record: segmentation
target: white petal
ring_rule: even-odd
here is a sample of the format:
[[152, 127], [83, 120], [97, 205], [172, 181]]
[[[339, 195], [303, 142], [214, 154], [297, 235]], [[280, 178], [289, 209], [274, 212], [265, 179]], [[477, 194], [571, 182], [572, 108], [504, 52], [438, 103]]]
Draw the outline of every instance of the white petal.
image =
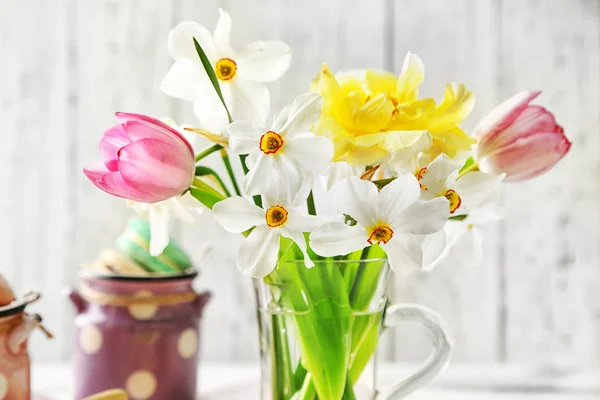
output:
[[275, 132], [280, 132], [287, 121], [289, 114], [290, 109], [290, 105], [287, 105], [275, 116], [271, 125], [271, 130]]
[[242, 184], [244, 192], [250, 195], [257, 195], [266, 192], [273, 183], [272, 179], [273, 156], [261, 154], [260, 152], [257, 156], [255, 161], [248, 173], [244, 178]]
[[293, 230], [287, 224], [281, 228], [281, 235], [291, 239], [298, 245], [304, 256], [304, 263], [307, 268], [312, 268], [315, 264], [310, 258], [307, 252], [307, 247], [305, 238], [302, 232]]
[[326, 191], [329, 191], [339, 184], [343, 180], [351, 176], [360, 176], [364, 172], [364, 168], [360, 166], [356, 165], [350, 164], [344, 161], [339, 162], [335, 162], [331, 163], [330, 173], [325, 177], [321, 180]]
[[462, 203], [459, 211], [468, 211], [473, 210], [479, 206], [491, 194], [493, 190], [499, 186], [503, 177], [476, 171], [466, 174], [456, 181], [454, 185], [455, 190], [461, 198]]
[[369, 246], [367, 232], [363, 227], [357, 226], [349, 226], [341, 222], [330, 222], [318, 228], [310, 234], [310, 246], [316, 253], [322, 256], [329, 256], [344, 255]]
[[232, 115], [235, 120], [247, 120], [255, 123], [260, 126], [264, 126], [270, 111], [270, 103], [269, 92], [266, 86], [262, 83], [253, 82], [240, 78], [232, 80], [231, 87], [231, 100], [228, 104]]
[[[180, 197], [174, 197], [164, 202], [166, 208], [168, 208], [170, 214], [180, 220], [189, 225], [193, 226], [196, 224], [196, 220], [184, 205], [184, 204], [180, 199], [185, 196], [191, 196], [188, 192], [184, 196]], [[196, 199], [195, 203], [196, 207], [193, 208], [200, 209], [196, 205], [200, 203]]]
[[288, 45], [280, 41], [257, 41], [248, 44], [244, 50], [237, 54], [237, 61], [239, 65], [239, 71], [240, 77], [257, 82], [271, 82], [277, 80], [286, 72], [289, 67], [291, 59], [291, 55]]
[[470, 211], [465, 221], [466, 222], [477, 226], [481, 226], [490, 223], [496, 222], [506, 218], [507, 214], [506, 209], [498, 205], [490, 205], [485, 207], [480, 207]]
[[387, 244], [381, 244], [381, 246], [385, 251], [389, 261], [391, 269], [397, 273], [408, 275], [412, 270], [419, 269], [423, 266], [423, 258], [422, 247], [421, 247], [425, 237], [421, 236], [406, 234], [395, 234]]
[[299, 232], [311, 232], [317, 228], [323, 225], [323, 218], [315, 216], [300, 212], [296, 210], [288, 210], [288, 220], [286, 224], [289, 228], [291, 230]]
[[482, 265], [483, 261], [483, 236], [479, 229], [475, 228], [467, 229], [464, 233], [456, 242], [453, 247], [452, 252], [461, 262], [461, 264], [470, 267], [476, 267]]
[[418, 181], [414, 175], [410, 174], [401, 174], [393, 181], [387, 185], [379, 192], [378, 201], [378, 213], [381, 218], [391, 223], [398, 216], [408, 207], [418, 200], [421, 192]]
[[422, 246], [423, 258], [423, 270], [431, 270], [447, 257], [450, 247], [444, 229], [433, 234], [425, 236]]
[[357, 177], [350, 177], [341, 182], [333, 197], [335, 207], [340, 214], [346, 214], [352, 217], [361, 225], [366, 228], [374, 226], [377, 222], [378, 218], [378, 189], [372, 182], [361, 179]]
[[319, 94], [313, 93], [306, 93], [297, 97], [290, 106], [287, 122], [285, 124], [281, 129], [280, 133], [287, 138], [291, 138], [295, 135], [309, 132], [312, 126], [316, 124], [321, 114], [323, 99]]
[[214, 61], [215, 48], [209, 31], [203, 26], [193, 21], [184, 21], [179, 24], [169, 32], [168, 42], [168, 46], [171, 56], [176, 60], [178, 60], [186, 58], [190, 60], [200, 62], [198, 55], [193, 42], [193, 38], [197, 38], [196, 39], [210, 60]]
[[306, 186], [312, 186], [312, 175], [304, 172], [301, 168], [292, 161], [284, 154], [274, 156], [273, 166], [277, 173], [278, 179], [277, 184], [282, 186], [281, 197], [285, 192], [285, 198], [290, 206], [295, 205], [300, 201], [305, 200], [308, 195], [308, 191], [306, 190]]
[[328, 173], [330, 168], [333, 155], [333, 145], [329, 139], [325, 137], [316, 136], [312, 134], [302, 136], [298, 136], [288, 139], [284, 144], [282, 151], [299, 166], [305, 170], [311, 171], [320, 175], [324, 175]]
[[153, 256], [159, 256], [169, 244], [169, 213], [167, 208], [162, 205], [155, 205], [148, 208], [148, 216], [150, 227], [150, 254]]
[[424, 234], [432, 234], [442, 229], [449, 216], [449, 209], [448, 200], [444, 197], [439, 197], [434, 199], [426, 201], [419, 200], [410, 206], [397, 216], [390, 222], [394, 231], [419, 235]]
[[212, 89], [209, 79], [205, 71], [203, 70], [201, 65], [187, 59], [180, 59], [174, 63], [163, 79], [160, 84], [160, 90], [169, 96], [190, 101], [196, 100], [200, 94]]
[[[194, 101], [193, 107], [194, 113], [197, 117], [201, 127], [213, 133], [220, 134], [226, 131], [229, 121], [226, 111], [221, 101], [212, 86], [211, 87], [198, 94]], [[221, 89], [225, 98], [229, 92], [229, 85], [221, 85]]]
[[217, 23], [213, 36], [215, 46], [218, 53], [231, 53], [232, 51], [230, 44], [231, 20], [230, 14], [221, 9], [219, 9], [220, 16]]
[[238, 269], [244, 273], [256, 278], [261, 278], [269, 274], [276, 266], [278, 258], [280, 233], [278, 229], [271, 228], [266, 225], [260, 225], [250, 233], [248, 237], [241, 245], [238, 251], [237, 258], [237, 263]]
[[258, 150], [260, 138], [263, 130], [253, 123], [246, 121], [235, 121], [226, 128], [229, 135], [229, 143], [231, 150], [238, 154], [247, 154]]
[[264, 210], [242, 197], [234, 196], [216, 203], [213, 208], [214, 217], [221, 226], [226, 230], [233, 233], [241, 233], [255, 226], [265, 223], [265, 217]]
[[420, 180], [420, 183], [427, 188], [427, 191], [436, 195], [441, 191], [445, 191], [445, 182], [450, 174], [460, 169], [461, 165], [450, 159], [447, 155], [442, 153], [427, 167], [427, 171]]

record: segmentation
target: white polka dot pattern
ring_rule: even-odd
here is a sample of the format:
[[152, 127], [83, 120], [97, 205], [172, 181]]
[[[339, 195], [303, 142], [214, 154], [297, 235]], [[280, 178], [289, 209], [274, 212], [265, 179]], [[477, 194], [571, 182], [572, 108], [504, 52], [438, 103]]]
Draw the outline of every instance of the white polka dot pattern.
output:
[[98, 327], [91, 325], [85, 327], [81, 329], [79, 337], [80, 346], [83, 351], [88, 354], [94, 354], [98, 352], [101, 348], [103, 343], [103, 337], [102, 333]]
[[130, 397], [134, 400], [146, 400], [153, 396], [157, 388], [157, 381], [154, 375], [150, 372], [146, 370], [140, 370], [131, 374], [126, 381], [126, 389]]
[[[158, 306], [150, 304], [139, 304], [135, 305], [132, 305], [128, 307], [130, 313], [134, 319], [139, 320], [148, 320], [153, 318], [156, 314], [158, 310]], [[135, 297], [145, 298], [149, 298], [153, 297], [153, 293], [147, 290], [143, 290], [135, 293]]]
[[198, 347], [198, 335], [195, 329], [189, 328], [181, 333], [178, 339], [178, 352], [182, 358], [186, 359], [190, 358], [195, 354]]

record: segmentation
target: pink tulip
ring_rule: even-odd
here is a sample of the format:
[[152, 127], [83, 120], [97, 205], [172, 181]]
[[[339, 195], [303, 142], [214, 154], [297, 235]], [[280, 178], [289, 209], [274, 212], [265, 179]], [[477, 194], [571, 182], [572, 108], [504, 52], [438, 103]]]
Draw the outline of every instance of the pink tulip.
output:
[[519, 181], [529, 179], [539, 175], [551, 169], [570, 149], [571, 143], [564, 134], [563, 128], [557, 124], [552, 113], [542, 107], [528, 104], [542, 92], [538, 91], [522, 91], [498, 106], [479, 122], [474, 134], [478, 142], [475, 152], [475, 157], [481, 171], [497, 174], [506, 173], [506, 181]]
[[102, 161], [84, 170], [85, 174], [96, 186], [112, 195], [140, 202], [153, 203], [179, 195], [189, 188], [194, 177], [195, 165], [195, 156], [190, 143], [178, 132], [161, 121], [144, 115], [124, 113], [116, 113], [116, 118], [119, 124], [108, 129], [100, 141], [99, 146]]

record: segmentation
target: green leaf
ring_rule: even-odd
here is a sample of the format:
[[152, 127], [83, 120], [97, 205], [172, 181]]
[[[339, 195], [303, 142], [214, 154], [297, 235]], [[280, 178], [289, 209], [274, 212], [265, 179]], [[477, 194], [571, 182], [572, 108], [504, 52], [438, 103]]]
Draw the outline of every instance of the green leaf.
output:
[[227, 197], [231, 197], [231, 194], [226, 186], [220, 177], [215, 171], [208, 167], [202, 166], [196, 166], [195, 171], [195, 176], [208, 176], [206, 175], [212, 176], [215, 178], [225, 193]]
[[472, 156], [468, 158], [463, 166], [459, 171], [459, 174], [468, 169], [472, 166], [475, 162], [474, 158]]
[[228, 118], [231, 123], [233, 120], [226, 104], [223, 97], [217, 77], [213, 68], [209, 60], [204, 51], [194, 36], [193, 40], [196, 51], [208, 75], [211, 82], [227, 113]]
[[213, 206], [220, 201], [226, 198], [220, 193], [207, 184], [203, 182], [198, 179], [194, 179], [194, 186], [190, 187], [190, 194], [208, 208], [212, 210]]
[[451, 220], [456, 221], [461, 221], [467, 218], [468, 215], [464, 214], [462, 215], [452, 216], [447, 219]]
[[386, 185], [390, 183], [397, 178], [393, 177], [392, 178], [388, 178], [379, 180], [371, 181], [375, 184], [376, 184], [379, 190], [383, 189]]

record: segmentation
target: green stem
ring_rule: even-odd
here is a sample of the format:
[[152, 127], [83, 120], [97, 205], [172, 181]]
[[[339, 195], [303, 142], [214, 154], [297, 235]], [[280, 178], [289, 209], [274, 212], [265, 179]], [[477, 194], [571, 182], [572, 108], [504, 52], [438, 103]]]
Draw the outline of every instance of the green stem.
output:
[[233, 186], [235, 191], [238, 196], [242, 196], [236, 180], [235, 175], [230, 162], [229, 157], [227, 153], [223, 148], [221, 152], [222, 159]]
[[226, 186], [223, 181], [218, 174], [214, 173], [216, 174], [211, 174], [218, 182], [221, 187], [225, 193], [227, 197], [231, 197], [231, 194]]
[[219, 144], [216, 144], [195, 155], [195, 161], [197, 162], [209, 155], [213, 153], [222, 149], [224, 148]]
[[362, 251], [360, 258], [360, 263], [354, 279], [354, 281], [349, 297], [351, 305], [354, 305], [356, 296], [357, 296], [359, 283], [360, 283], [362, 275], [365, 273], [366, 264], [367, 264], [366, 260], [368, 259], [371, 246], [365, 247]]
[[470, 172], [477, 171], [479, 171], [479, 168], [478, 163], [474, 162], [474, 163], [470, 165], [462, 170], [460, 172], [456, 179], [458, 180], [459, 179], [465, 175]]
[[347, 375], [345, 390], [342, 396], [341, 400], [356, 400], [356, 396], [355, 396], [352, 384], [352, 380], [349, 375], [348, 377]]
[[306, 376], [298, 396], [298, 400], [314, 400], [314, 399], [316, 395], [316, 389], [310, 373], [309, 372]]
[[317, 214], [314, 200], [313, 191], [311, 190], [307, 199], [307, 203], [308, 213], [311, 215], [316, 216]]
[[[245, 163], [247, 156], [247, 155], [243, 154], [245, 155], [240, 155], [239, 157], [242, 167], [245, 176], [249, 171], [249, 170]], [[257, 206], [262, 208], [262, 199], [260, 195], [254, 195], [253, 198], [254, 202]]]
[[272, 342], [274, 347], [272, 365], [272, 400], [289, 400], [295, 391], [294, 378], [291, 364], [289, 348], [287, 337], [287, 331], [284, 316], [276, 314], [271, 315], [272, 322], [273, 338]]

